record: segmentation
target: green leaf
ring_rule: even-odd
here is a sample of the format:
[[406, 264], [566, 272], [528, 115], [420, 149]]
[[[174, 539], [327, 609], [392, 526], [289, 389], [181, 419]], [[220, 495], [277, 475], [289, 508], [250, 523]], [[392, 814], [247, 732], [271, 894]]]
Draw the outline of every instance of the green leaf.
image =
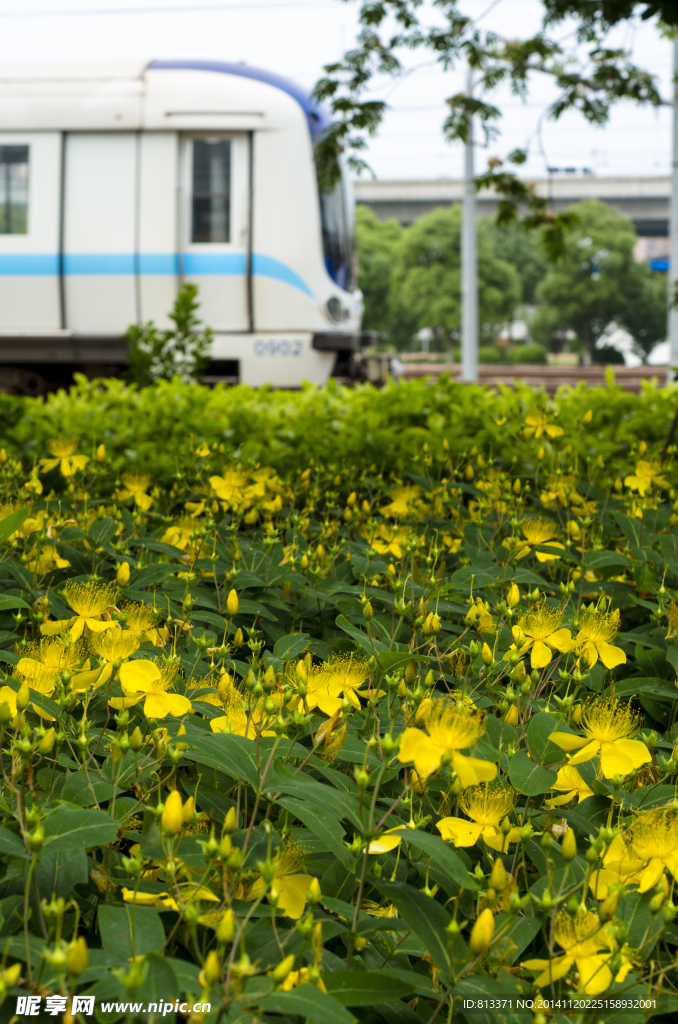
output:
[[305, 801], [298, 800], [288, 797], [278, 799], [279, 805], [287, 810], [297, 818], [315, 835], [322, 841], [330, 852], [349, 870], [354, 870], [354, 858], [343, 844], [344, 830], [337, 819], [315, 808]]
[[301, 773], [295, 775], [276, 760], [270, 768], [265, 781], [265, 787], [268, 791], [285, 793], [302, 799], [312, 806], [316, 814], [323, 817], [333, 815], [337, 821], [345, 819], [350, 820], [358, 829], [362, 829], [358, 800], [351, 794], [338, 792], [335, 788], [315, 780]]
[[559, 722], [555, 717], [545, 712], [539, 712], [530, 719], [527, 730], [527, 743], [533, 758], [541, 764], [553, 764], [563, 762], [563, 750], [549, 740], [550, 735], [559, 730]]
[[548, 792], [558, 779], [556, 773], [537, 764], [529, 758], [525, 751], [517, 751], [509, 760], [509, 779], [514, 788], [526, 796], [533, 796]]
[[273, 652], [274, 656], [284, 661], [290, 661], [300, 655], [310, 643], [312, 638], [308, 634], [302, 633], [284, 636], [279, 638], [274, 645]]
[[357, 627], [353, 626], [342, 613], [336, 619], [336, 625], [354, 640], [369, 656], [376, 655], [387, 650], [386, 645], [375, 637], [373, 635], [369, 636]]
[[4, 827], [0, 826], [0, 854], [7, 856], [12, 856], [27, 857], [26, 850], [22, 841], [17, 835]]
[[420, 850], [429, 857], [444, 874], [461, 888], [473, 890], [478, 889], [478, 882], [469, 874], [464, 863], [459, 855], [442, 839], [427, 832], [407, 828], [399, 829], [397, 834], [401, 836], [403, 841]]
[[277, 992], [258, 1000], [258, 1006], [265, 1012], [286, 1016], [295, 1014], [305, 1018], [310, 1018], [321, 1021], [325, 1024], [354, 1024], [356, 1018], [345, 1009], [338, 1000], [329, 995], [312, 985], [305, 983], [288, 992]]
[[446, 931], [451, 919], [446, 910], [436, 900], [426, 896], [418, 890], [402, 882], [389, 882], [375, 881], [374, 885], [397, 909], [399, 915], [424, 944], [434, 962], [438, 967], [441, 975], [446, 982], [449, 977], [450, 967]]
[[187, 721], [186, 726], [188, 743], [196, 744], [184, 753], [185, 758], [218, 770], [237, 780], [242, 779], [255, 788], [259, 786], [259, 774], [255, 757], [256, 753], [256, 746], [250, 739], [230, 733], [209, 734], [199, 730]]
[[418, 662], [429, 663], [432, 659], [426, 656], [413, 654], [406, 651], [384, 651], [379, 654], [377, 658], [379, 666], [383, 671], [392, 672], [397, 669], [405, 667], [409, 662]]
[[401, 976], [407, 972], [400, 972], [400, 978], [386, 975], [379, 971], [362, 971], [337, 971], [323, 974], [323, 981], [329, 994], [344, 1006], [355, 1007], [368, 1006], [409, 996], [415, 991], [415, 983], [407, 984]]
[[98, 911], [98, 928], [104, 950], [113, 956], [120, 962], [126, 964], [131, 957], [144, 955], [153, 951], [157, 952], [163, 948], [165, 941], [165, 933], [158, 909], [129, 904], [121, 906], [106, 903], [100, 905]]
[[14, 608], [29, 608], [30, 606], [20, 598], [12, 595], [0, 595], [0, 612]]
[[22, 526], [30, 514], [29, 508], [23, 508], [14, 512], [0, 520], [0, 543], [5, 541]]
[[636, 548], [640, 548], [640, 525], [637, 520], [615, 510], [612, 515], [624, 533], [628, 540], [631, 547]]
[[60, 799], [84, 807], [91, 806], [96, 803], [110, 800], [116, 791], [116, 787], [105, 780], [98, 778], [90, 778], [89, 782], [83, 773], [74, 773], [67, 778], [60, 793]]
[[140, 570], [133, 580], [133, 587], [136, 589], [143, 589], [147, 587], [156, 585], [167, 580], [175, 574], [177, 570], [177, 566], [164, 563], [155, 563]]
[[454, 572], [451, 579], [452, 588], [462, 590], [480, 589], [486, 586], [498, 583], [498, 571], [490, 571], [485, 568], [474, 568], [470, 565], [459, 569]]
[[534, 938], [539, 934], [542, 924], [541, 920], [530, 916], [509, 918], [506, 913], [500, 913], [495, 920], [495, 927], [497, 932], [508, 923], [509, 927], [496, 946], [496, 957], [502, 960], [506, 959], [511, 964], [515, 962]]
[[51, 852], [106, 845], [116, 840], [116, 826], [104, 811], [93, 809], [74, 810], [67, 808], [60, 808], [53, 812], [44, 820], [45, 848]]
[[609, 551], [591, 551], [586, 553], [584, 561], [585, 568], [595, 569], [594, 570], [611, 566], [620, 566], [626, 568], [631, 568], [632, 564], [628, 558], [615, 552]]

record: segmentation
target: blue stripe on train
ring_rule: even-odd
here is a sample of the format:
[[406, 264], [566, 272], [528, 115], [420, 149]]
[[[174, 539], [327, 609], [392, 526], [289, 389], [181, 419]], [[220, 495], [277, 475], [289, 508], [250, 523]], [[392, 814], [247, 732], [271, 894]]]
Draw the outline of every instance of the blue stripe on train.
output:
[[[138, 273], [151, 276], [177, 275], [181, 268], [185, 276], [244, 276], [246, 272], [246, 257], [244, 253], [186, 253], [181, 259], [178, 253], [142, 253], [138, 255], [125, 253], [107, 254], [63, 254], [63, 274], [70, 276], [123, 276]], [[59, 272], [59, 256], [55, 254], [0, 254], [0, 276], [56, 276]], [[316, 297], [301, 276], [283, 262], [264, 254], [254, 253], [252, 257], [252, 271], [254, 275], [280, 281], [303, 292], [311, 298]]]

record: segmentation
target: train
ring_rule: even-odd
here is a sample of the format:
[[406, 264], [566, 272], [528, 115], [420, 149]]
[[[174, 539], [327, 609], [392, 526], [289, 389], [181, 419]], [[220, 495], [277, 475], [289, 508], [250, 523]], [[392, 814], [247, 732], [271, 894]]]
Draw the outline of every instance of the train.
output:
[[353, 193], [346, 170], [332, 192], [319, 188], [315, 149], [330, 123], [327, 112], [299, 86], [276, 74], [244, 64], [194, 60], [152, 60], [143, 62], [0, 67], [0, 388], [38, 394], [49, 380], [70, 380], [75, 369], [91, 378], [119, 373], [127, 361], [126, 329], [151, 321], [165, 329], [176, 294], [185, 281], [197, 284], [201, 319], [215, 331], [207, 380], [296, 388], [305, 381], [323, 385], [332, 374], [345, 372], [369, 339], [361, 330], [362, 297], [357, 285]]

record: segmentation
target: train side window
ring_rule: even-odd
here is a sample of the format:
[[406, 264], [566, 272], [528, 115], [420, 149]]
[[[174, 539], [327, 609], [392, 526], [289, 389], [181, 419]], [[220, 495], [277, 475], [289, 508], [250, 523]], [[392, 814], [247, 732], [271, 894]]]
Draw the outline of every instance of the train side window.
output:
[[28, 189], [29, 147], [22, 145], [0, 145], [0, 234], [27, 234], [28, 226]]
[[192, 228], [191, 239], [193, 243], [229, 243], [231, 238], [231, 141], [224, 139], [195, 139], [193, 143], [192, 164]]

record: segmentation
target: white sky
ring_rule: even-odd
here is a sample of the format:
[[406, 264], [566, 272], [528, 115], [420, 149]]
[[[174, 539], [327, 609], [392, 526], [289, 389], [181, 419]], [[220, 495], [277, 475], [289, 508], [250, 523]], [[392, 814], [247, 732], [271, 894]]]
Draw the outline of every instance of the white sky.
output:
[[[310, 89], [322, 72], [322, 65], [339, 58], [357, 37], [357, 3], [338, 0], [113, 0], [0, 0], [0, 61], [185, 58], [243, 61], [284, 74]], [[486, 149], [478, 149], [477, 170], [483, 169], [488, 155], [503, 156], [517, 146], [531, 145], [526, 175], [543, 175], [546, 166], [588, 168], [598, 175], [665, 175], [670, 169], [670, 108], [656, 110], [619, 103], [605, 129], [590, 127], [579, 114], [566, 114], [558, 123], [544, 122], [540, 144], [536, 132], [542, 114], [556, 93], [545, 79], [535, 79], [526, 105], [504, 89], [492, 100], [504, 111], [501, 136]], [[447, 111], [444, 98], [463, 89], [464, 69], [446, 72], [432, 66], [422, 66], [423, 54], [406, 54], [410, 74], [377, 84], [372, 96], [388, 100], [391, 109], [365, 157], [379, 178], [459, 177], [462, 169], [461, 145], [444, 143], [441, 126]], [[541, 11], [540, 0], [500, 0], [490, 11], [491, 0], [460, 0], [460, 9], [474, 18], [488, 11], [478, 24], [501, 35], [525, 37], [539, 28]], [[658, 76], [663, 97], [670, 95], [671, 44], [660, 37], [652, 25], [638, 23], [617, 32], [613, 42], [631, 48], [634, 60]], [[571, 26], [561, 25], [553, 33], [560, 39], [571, 38]], [[436, 19], [430, 0], [426, 0], [425, 16]]]

